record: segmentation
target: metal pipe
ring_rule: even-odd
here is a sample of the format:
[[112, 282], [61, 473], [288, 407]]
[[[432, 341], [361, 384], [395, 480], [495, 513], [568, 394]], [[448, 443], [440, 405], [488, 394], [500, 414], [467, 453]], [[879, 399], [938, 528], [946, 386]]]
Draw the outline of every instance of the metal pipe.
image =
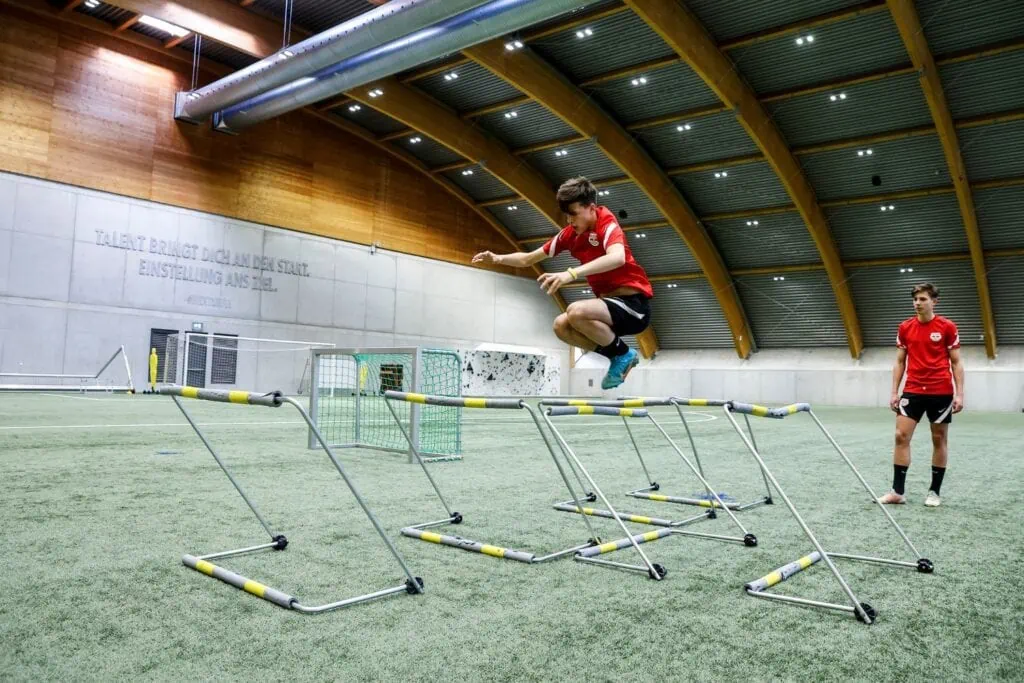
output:
[[486, 4], [467, 11], [395, 40], [385, 43], [281, 86], [217, 112], [214, 117], [215, 128], [227, 132], [236, 131], [338, 94], [409, 69], [428, 61], [522, 29], [594, 3], [596, 0], [493, 0]]
[[[295, 600], [291, 603], [291, 608], [302, 613], [319, 613], [336, 609], [380, 598], [397, 593], [410, 592], [408, 583], [390, 588], [381, 590], [376, 592], [331, 603], [320, 606], [310, 607], [304, 606]], [[417, 583], [418, 592], [423, 592]]]
[[465, 11], [484, 4], [489, 0], [394, 0], [385, 6], [371, 10], [293, 45], [199, 89], [176, 93], [175, 118], [199, 123], [215, 112], [277, 87], [282, 86], [351, 57], [420, 30]]

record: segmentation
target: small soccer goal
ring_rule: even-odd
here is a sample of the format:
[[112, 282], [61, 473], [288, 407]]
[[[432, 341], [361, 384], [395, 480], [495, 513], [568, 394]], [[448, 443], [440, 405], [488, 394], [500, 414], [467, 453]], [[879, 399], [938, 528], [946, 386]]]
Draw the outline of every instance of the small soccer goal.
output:
[[227, 390], [239, 387], [249, 387], [256, 391], [280, 391], [291, 396], [308, 394], [311, 380], [310, 349], [322, 347], [332, 348], [335, 344], [308, 340], [294, 340], [248, 337], [216, 333], [186, 332], [168, 335], [164, 351], [163, 373], [158, 379], [163, 384]]
[[[460, 397], [462, 387], [462, 370], [460, 355], [453, 350], [412, 347], [312, 349], [310, 412], [315, 423], [332, 447], [347, 448], [361, 447], [386, 451], [409, 453], [410, 463], [413, 459], [408, 442], [392, 418], [384, 399], [386, 391], [421, 393], [447, 397]], [[427, 460], [460, 459], [462, 450], [461, 407], [411, 404], [408, 412], [403, 411], [403, 427], [408, 430], [414, 445]], [[317, 445], [311, 434], [308, 446], [314, 449]]]
[[135, 389], [130, 365], [123, 345], [116, 348], [111, 356], [93, 373], [38, 373], [21, 371], [8, 373], [0, 372], [0, 379], [7, 378], [15, 379], [15, 383], [0, 383], [0, 391], [76, 392], [121, 392], [134, 393]]

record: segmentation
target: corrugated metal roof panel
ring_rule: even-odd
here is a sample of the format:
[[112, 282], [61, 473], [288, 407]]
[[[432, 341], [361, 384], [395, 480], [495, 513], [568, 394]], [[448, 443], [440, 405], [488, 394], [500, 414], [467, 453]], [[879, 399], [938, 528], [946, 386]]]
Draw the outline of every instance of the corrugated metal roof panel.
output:
[[[554, 149], [549, 149], [528, 154], [523, 156], [524, 160], [545, 175], [553, 185], [557, 186], [571, 177], [584, 176], [593, 181], [617, 177], [621, 177], [624, 173], [593, 142], [589, 140], [570, 144]], [[569, 153], [563, 156], [556, 156], [556, 151], [564, 151]]]
[[1024, 107], [1024, 49], [990, 57], [946, 65], [939, 68], [945, 94], [954, 119], [958, 119], [1001, 112]]
[[1024, 272], [1024, 257], [989, 258], [986, 263], [988, 270], [988, 282], [992, 300], [996, 325], [997, 341], [999, 345], [1024, 344], [1024, 308], [1020, 301], [1020, 273]]
[[[575, 34], [580, 29], [574, 28], [531, 42], [529, 46], [575, 83], [593, 76], [660, 57], [674, 54], [673, 50], [639, 17], [630, 11], [626, 11], [586, 25], [594, 34], [581, 40]], [[629, 46], [625, 50], [620, 46]]]
[[[796, 211], [759, 217], [724, 220], [704, 223], [729, 269], [738, 269], [768, 266], [798, 265], [821, 262], [820, 255], [801, 216]], [[758, 224], [752, 225], [755, 220]]]
[[949, 194], [893, 201], [894, 210], [882, 212], [877, 204], [866, 204], [829, 208], [826, 212], [842, 259], [851, 260], [968, 252], [968, 246], [956, 195]]
[[[951, 183], [946, 163], [938, 137], [933, 134], [880, 143], [871, 145], [872, 155], [859, 157], [856, 149], [850, 148], [818, 153], [799, 157], [801, 163], [820, 200], [847, 198], [934, 187], [945, 187]], [[873, 185], [872, 176], [880, 177], [881, 185]]]
[[[368, 129], [377, 135], [384, 135], [408, 128], [405, 124], [390, 117], [383, 113], [364, 105], [352, 103], [331, 110], [333, 114]], [[354, 105], [360, 108], [354, 112], [349, 109]]]
[[440, 73], [415, 81], [413, 87], [418, 88], [457, 111], [462, 112], [506, 101], [521, 95], [520, 91], [482, 66], [471, 62], [457, 67], [451, 71], [458, 73], [458, 79], [446, 81], [444, 77], [452, 72]]
[[[516, 200], [512, 205], [489, 206], [488, 210], [519, 239], [524, 239], [534, 237], [551, 237], [561, 228], [555, 225], [534, 207], [524, 200]], [[508, 206], [517, 206], [516, 210], [510, 211]]]
[[109, 4], [100, 2], [96, 7], [91, 8], [84, 4], [79, 5], [75, 11], [107, 22], [115, 26], [119, 25], [136, 14], [135, 12], [119, 8]]
[[816, 93], [770, 103], [766, 107], [790, 144], [796, 146], [864, 136], [893, 130], [932, 124], [932, 119], [916, 74], [907, 74], [841, 89], [847, 96], [846, 100], [830, 101], [831, 93]]
[[941, 55], [1022, 37], [1024, 33], [1024, 14], [1019, 0], [917, 0], [916, 6], [932, 54]]
[[449, 171], [442, 174], [463, 189], [477, 202], [490, 200], [515, 194], [516, 193], [501, 181], [478, 164], [468, 168]]
[[687, 0], [687, 6], [705, 26], [717, 42], [721, 42], [839, 10], [857, 3], [860, 0], [802, 0], [798, 2], [752, 2], [748, 0]]
[[[651, 302], [653, 326], [661, 347], [668, 349], [734, 348], [732, 335], [714, 291], [704, 278], [669, 283], [659, 282], [655, 284], [655, 296]], [[678, 287], [669, 288], [667, 284], [674, 284]]]
[[[535, 102], [530, 102], [515, 107], [485, 115], [476, 119], [476, 123], [512, 148], [516, 148], [539, 143], [547, 142], [572, 136], [576, 131], [546, 108]], [[515, 112], [514, 118], [507, 117]]]
[[1024, 176], [1024, 121], [1013, 121], [957, 131], [961, 148], [969, 179], [973, 182], [998, 178]]
[[[757, 146], [736, 119], [734, 112], [728, 111], [640, 131], [636, 134], [638, 139], [660, 165], [666, 168], [754, 154], [758, 152]], [[690, 125], [690, 130], [679, 131], [678, 127]]]
[[[237, 70], [244, 68], [258, 61], [258, 59], [248, 54], [203, 37], [201, 51], [203, 57], [228, 66]], [[194, 38], [182, 43], [178, 49], [186, 51], [190, 55], [194, 53]]]
[[649, 276], [668, 275], [701, 272], [700, 268], [685, 243], [672, 227], [630, 232], [626, 233], [629, 245], [635, 259], [645, 270]]
[[973, 193], [976, 213], [984, 249], [993, 249], [1024, 248], [1024, 186], [978, 190]]
[[[664, 220], [663, 216], [647, 194], [632, 182], [605, 188], [598, 187], [599, 191], [606, 191], [610, 194], [598, 197], [598, 203], [607, 207], [617, 215], [623, 225], [628, 225], [645, 222]], [[626, 214], [624, 218], [622, 211]]]
[[[603, 83], [587, 88], [587, 92], [595, 96], [604, 109], [612, 113], [618, 121], [626, 124], [644, 119], [715, 104], [720, 101], [706, 83], [686, 65], [679, 63], [670, 66], [617, 80]], [[633, 79], [646, 78], [647, 83], [633, 86]]]
[[[580, 262], [567, 251], [563, 251], [555, 257], [547, 259], [540, 264], [543, 270], [547, 272], [560, 272], [564, 271], [568, 268], [578, 266]], [[543, 245], [537, 245], [538, 248]]]
[[[403, 148], [418, 158], [430, 167], [440, 166], [463, 160], [463, 157], [429, 137], [415, 132], [410, 136], [397, 139], [391, 143]], [[410, 142], [412, 138], [417, 138], [421, 141], [417, 143]]]
[[757, 92], [762, 93], [773, 92], [881, 70], [890, 67], [906, 65], [909, 60], [901, 38], [888, 12], [877, 12], [867, 15], [819, 27], [813, 30], [814, 44], [795, 45], [794, 36], [786, 36], [730, 50], [729, 55]]
[[139, 23], [135, 23], [128, 30], [162, 41], [166, 41], [171, 37], [169, 33], [160, 29], [155, 28]]
[[[293, 4], [293, 24], [316, 33], [322, 32], [342, 22], [355, 17], [374, 8], [372, 4], [364, 0], [304, 0]], [[257, 10], [283, 21], [285, 0], [256, 0], [251, 7]], [[294, 37], [292, 42], [298, 42]]]
[[676, 176], [673, 180], [682, 191], [686, 199], [699, 215], [740, 210], [788, 205], [792, 202], [771, 167], [765, 162], [756, 162], [723, 169], [727, 177], [715, 179], [713, 170], [695, 172]]
[[869, 346], [895, 347], [897, 329], [900, 323], [914, 315], [911, 294], [913, 286], [922, 282], [931, 282], [940, 289], [940, 300], [935, 312], [954, 321], [958, 326], [962, 345], [975, 345], [983, 343], [981, 318], [974, 275], [969, 261], [913, 264], [913, 272], [901, 273], [899, 266], [879, 266], [847, 269], [849, 283], [860, 320], [865, 344]]
[[767, 275], [742, 276], [736, 278], [737, 291], [752, 327], [758, 348], [815, 347], [843, 347], [847, 345], [846, 333], [827, 274], [822, 271], [781, 273], [777, 276]]

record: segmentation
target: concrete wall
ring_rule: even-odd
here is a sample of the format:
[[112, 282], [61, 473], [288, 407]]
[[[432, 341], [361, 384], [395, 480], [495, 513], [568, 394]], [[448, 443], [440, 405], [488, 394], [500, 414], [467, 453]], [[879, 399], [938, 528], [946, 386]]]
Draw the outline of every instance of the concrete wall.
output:
[[[845, 349], [762, 351], [743, 361], [730, 351], [681, 352], [661, 351], [654, 360], [644, 362], [632, 372], [624, 385], [608, 395], [674, 396], [733, 399], [764, 404], [786, 404], [800, 401], [824, 405], [867, 406], [887, 407], [891, 388], [891, 370], [897, 352], [893, 349], [868, 349], [860, 360], [852, 361]], [[965, 406], [972, 410], [1020, 412], [1024, 407], [1024, 347], [1003, 347], [995, 361], [987, 360], [982, 347], [966, 347], [961, 350], [965, 365]], [[581, 395], [601, 395], [600, 382], [608, 361], [587, 353], [570, 373], [570, 392]]]
[[[536, 347], [563, 356], [562, 367], [568, 367], [568, 356], [550, 330], [557, 308], [532, 280], [380, 250], [372, 254], [368, 247], [296, 233], [223, 217], [0, 172], [0, 372], [91, 373], [122, 343], [126, 346], [137, 382], [145, 379], [151, 327], [190, 331], [193, 322], [203, 322], [207, 331], [247, 336], [332, 342], [340, 346], [401, 346], [470, 347], [485, 341]], [[172, 251], [176, 245], [188, 245], [178, 256], [155, 253]], [[253, 263], [262, 261], [271, 269], [261, 272]]]

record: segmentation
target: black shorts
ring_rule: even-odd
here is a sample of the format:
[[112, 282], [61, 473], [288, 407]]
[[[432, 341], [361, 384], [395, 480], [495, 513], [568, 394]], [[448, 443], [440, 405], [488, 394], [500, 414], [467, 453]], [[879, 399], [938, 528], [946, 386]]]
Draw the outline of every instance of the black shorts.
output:
[[649, 299], [641, 294], [603, 297], [602, 301], [607, 305], [612, 322], [612, 330], [619, 336], [629, 336], [638, 334], [644, 331], [650, 324], [650, 308]]
[[898, 404], [899, 414], [910, 418], [918, 423], [926, 413], [930, 423], [943, 424], [952, 423], [952, 413], [953, 395], [940, 395], [903, 393]]

